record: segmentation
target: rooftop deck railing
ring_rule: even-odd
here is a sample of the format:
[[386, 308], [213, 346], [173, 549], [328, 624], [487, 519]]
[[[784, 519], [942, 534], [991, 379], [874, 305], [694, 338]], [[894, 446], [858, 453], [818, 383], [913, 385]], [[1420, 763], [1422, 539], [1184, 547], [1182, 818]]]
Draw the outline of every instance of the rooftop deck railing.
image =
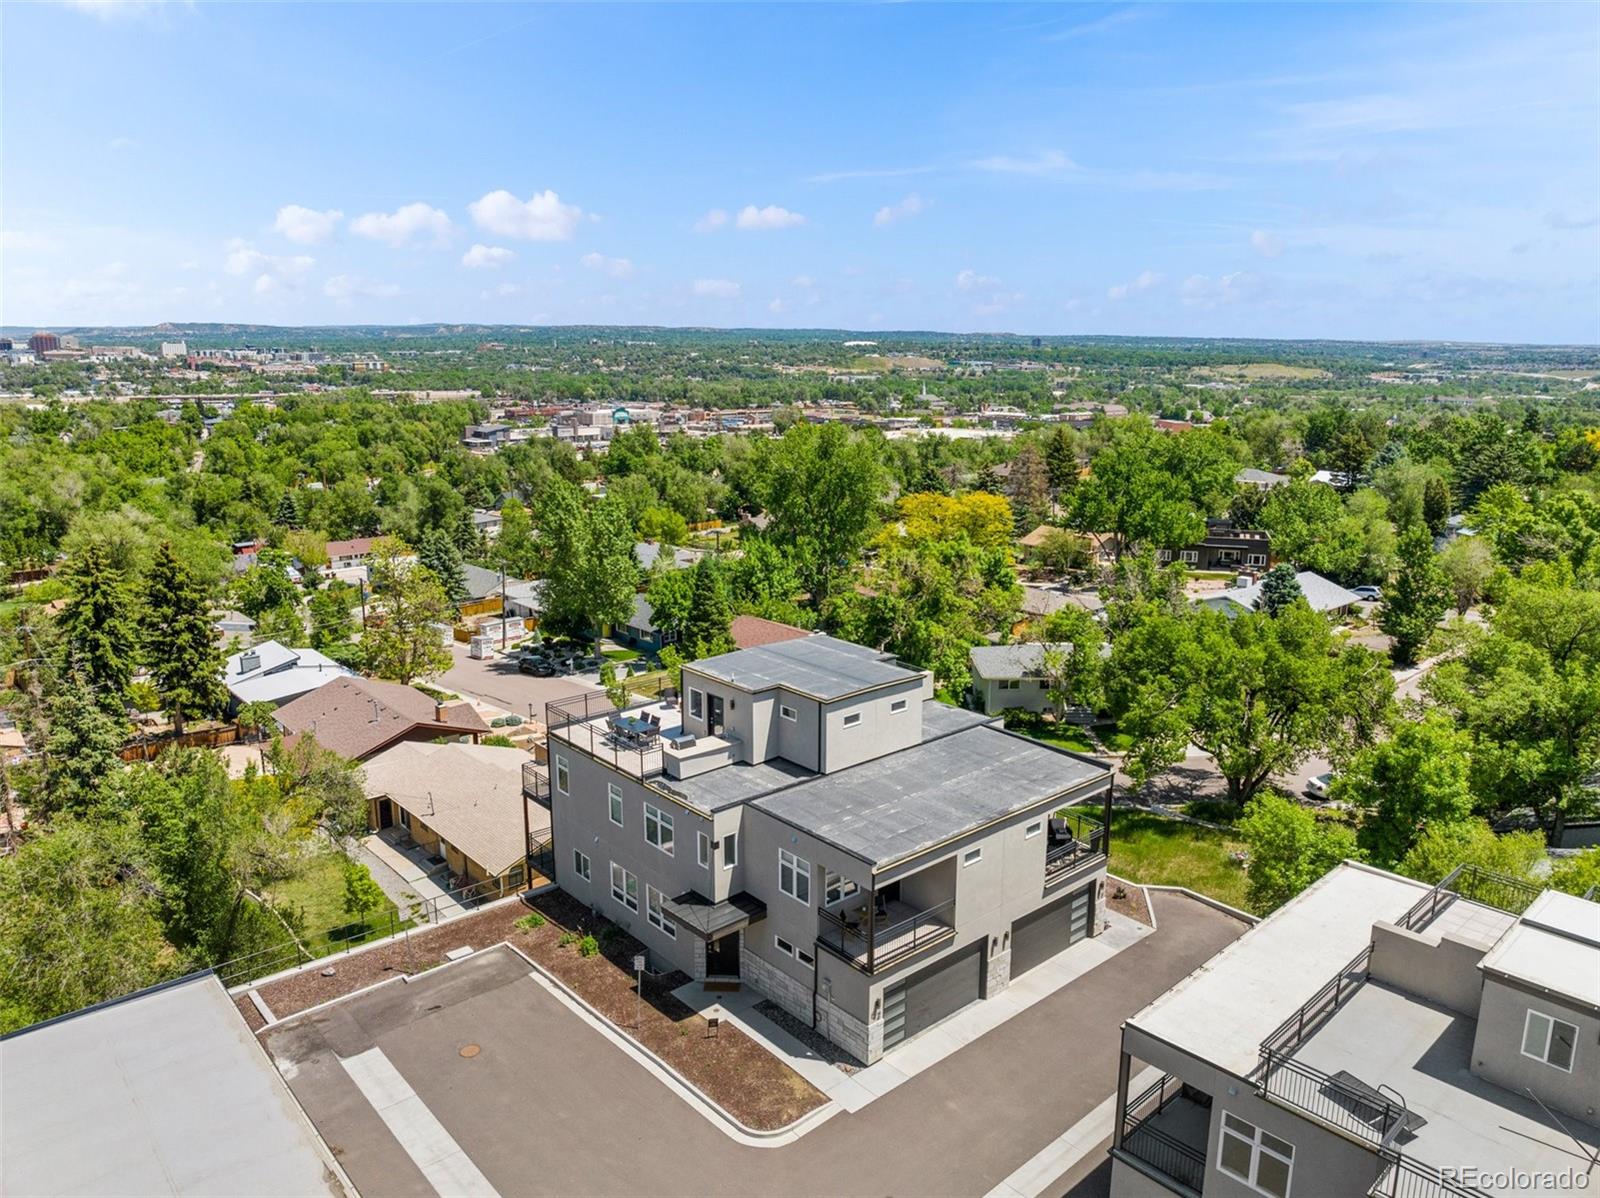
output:
[[1126, 1106], [1120, 1146], [1121, 1150], [1195, 1193], [1202, 1191], [1206, 1169], [1206, 1155], [1204, 1149], [1185, 1142], [1151, 1125], [1151, 1121], [1182, 1092], [1182, 1079], [1166, 1073]]
[[955, 899], [951, 898], [893, 923], [877, 926], [852, 927], [838, 914], [823, 907], [818, 908], [819, 925], [818, 944], [862, 972], [870, 974], [883, 971], [938, 942], [953, 937]]
[[1416, 903], [1396, 924], [1412, 932], [1424, 930], [1456, 898], [1468, 899], [1513, 914], [1522, 914], [1542, 890], [1540, 886], [1466, 862], [1453, 870]]
[[548, 807], [550, 803], [550, 783], [548, 765], [531, 760], [524, 763], [521, 768], [523, 793], [525, 797]]
[[1443, 1176], [1438, 1170], [1389, 1150], [1382, 1150], [1379, 1157], [1383, 1163], [1378, 1176], [1368, 1191], [1369, 1198], [1490, 1198], [1486, 1191]]
[[1321, 1027], [1368, 978], [1372, 948], [1370, 943], [1336, 975], [1262, 1041], [1259, 1047], [1259, 1072], [1265, 1072], [1273, 1060], [1283, 1058], [1294, 1051], [1311, 1034]]
[[586, 692], [547, 703], [545, 720], [549, 741], [565, 742], [599, 760], [608, 762], [640, 779], [649, 778], [662, 773], [663, 763], [660, 738], [630, 738], [619, 734], [610, 726], [609, 719], [640, 707], [657, 706], [659, 701], [649, 699], [620, 710], [604, 693]]
[[1050, 845], [1046, 850], [1045, 867], [1046, 885], [1065, 876], [1074, 865], [1105, 852], [1105, 827], [1101, 821], [1085, 813], [1074, 811], [1065, 816], [1070, 839]]

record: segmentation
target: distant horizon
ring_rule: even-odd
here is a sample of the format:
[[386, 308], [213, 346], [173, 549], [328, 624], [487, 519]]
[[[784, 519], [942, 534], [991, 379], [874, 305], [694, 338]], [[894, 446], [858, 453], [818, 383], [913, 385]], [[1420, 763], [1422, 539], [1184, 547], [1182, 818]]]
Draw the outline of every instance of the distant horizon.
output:
[[520, 3], [255, 5], [186, 0], [65, 0], [8, 6], [0, 60], [0, 105], [16, 114], [1, 145], [0, 322], [22, 312], [50, 327], [150, 326], [174, 310], [282, 327], [426, 324], [432, 311], [490, 325], [851, 329], [1075, 329], [1069, 336], [1553, 345], [1600, 344], [1600, 4], [1185, 4], [525, 5]]

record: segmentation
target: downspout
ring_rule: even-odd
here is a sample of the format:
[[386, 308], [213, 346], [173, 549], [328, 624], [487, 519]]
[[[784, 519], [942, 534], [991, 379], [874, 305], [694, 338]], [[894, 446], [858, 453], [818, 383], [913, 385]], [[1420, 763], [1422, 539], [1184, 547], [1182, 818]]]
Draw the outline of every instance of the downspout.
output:
[[818, 979], [819, 969], [814, 965], [813, 970], [812, 1006], [811, 1027], [814, 1031], [817, 1025], [818, 1013]]

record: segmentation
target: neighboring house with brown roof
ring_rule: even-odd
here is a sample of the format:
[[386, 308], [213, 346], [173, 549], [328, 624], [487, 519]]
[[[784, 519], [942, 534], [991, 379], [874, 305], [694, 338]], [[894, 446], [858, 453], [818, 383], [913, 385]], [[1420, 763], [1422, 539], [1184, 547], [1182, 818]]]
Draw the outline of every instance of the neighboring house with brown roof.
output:
[[524, 796], [523, 767], [535, 759], [521, 749], [473, 744], [405, 742], [391, 746], [365, 761], [364, 772], [372, 826], [379, 830], [400, 825], [420, 847], [445, 858], [451, 873], [468, 885], [499, 881], [506, 892], [525, 884], [526, 835], [547, 836], [551, 813]]
[[463, 701], [440, 703], [410, 686], [364, 678], [338, 678], [278, 708], [274, 718], [287, 734], [314, 736], [319, 744], [355, 761], [365, 759], [399, 741], [429, 741], [442, 737], [469, 735], [474, 743], [490, 728], [470, 705]]
[[730, 636], [736, 649], [747, 649], [812, 635], [811, 631], [800, 627], [751, 615], [738, 615], [730, 623]]

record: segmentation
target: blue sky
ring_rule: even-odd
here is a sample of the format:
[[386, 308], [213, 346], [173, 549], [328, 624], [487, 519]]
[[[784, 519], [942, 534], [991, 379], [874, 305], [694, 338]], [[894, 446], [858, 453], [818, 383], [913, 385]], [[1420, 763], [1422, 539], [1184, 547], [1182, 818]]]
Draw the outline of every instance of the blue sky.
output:
[[1173, 335], [1600, 342], [1600, 5], [861, 6], [104, 4], [7, 5], [0, 72], [6, 134], [0, 156], [0, 322], [54, 324], [221, 320], [295, 324], [372, 322], [639, 323]]

